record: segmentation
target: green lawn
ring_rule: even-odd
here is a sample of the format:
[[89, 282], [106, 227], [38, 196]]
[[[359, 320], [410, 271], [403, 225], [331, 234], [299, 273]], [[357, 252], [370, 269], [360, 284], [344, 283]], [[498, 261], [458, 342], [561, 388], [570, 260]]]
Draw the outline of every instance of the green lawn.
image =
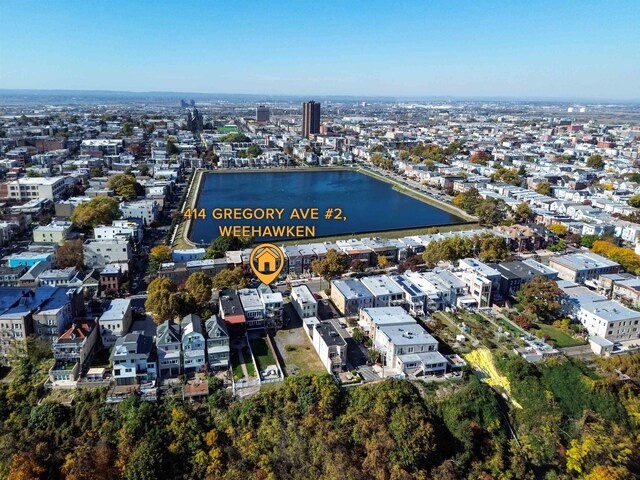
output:
[[244, 374], [241, 365], [238, 354], [234, 351], [231, 354], [231, 362], [233, 374], [234, 378], [243, 378]]
[[250, 340], [251, 348], [257, 363], [258, 369], [262, 371], [271, 365], [276, 365], [276, 361], [274, 356], [270, 349], [268, 344], [264, 338], [256, 338]]
[[248, 346], [244, 346], [242, 349], [242, 353], [245, 361], [245, 365], [249, 376], [253, 377], [257, 376], [256, 370], [252, 360], [251, 352]]
[[572, 337], [566, 333], [551, 325], [538, 324], [536, 334], [539, 336], [549, 335], [551, 341], [556, 347], [560, 348], [578, 346], [587, 344], [584, 341], [578, 340]]
[[501, 326], [507, 331], [508, 331], [513, 335], [518, 336], [527, 333], [523, 330], [515, 327], [500, 316], [496, 316], [492, 318], [495, 319], [493, 320]]

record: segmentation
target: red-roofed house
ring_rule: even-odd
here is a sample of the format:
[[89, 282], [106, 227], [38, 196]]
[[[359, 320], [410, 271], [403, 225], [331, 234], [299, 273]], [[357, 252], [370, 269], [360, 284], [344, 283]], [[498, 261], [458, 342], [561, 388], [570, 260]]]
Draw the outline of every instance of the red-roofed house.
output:
[[54, 343], [52, 348], [54, 353], [55, 364], [49, 372], [50, 380], [54, 385], [59, 382], [75, 382], [88, 365], [88, 361], [92, 353], [98, 338], [98, 329], [95, 322], [89, 321], [79, 323], [75, 323], [61, 335]]

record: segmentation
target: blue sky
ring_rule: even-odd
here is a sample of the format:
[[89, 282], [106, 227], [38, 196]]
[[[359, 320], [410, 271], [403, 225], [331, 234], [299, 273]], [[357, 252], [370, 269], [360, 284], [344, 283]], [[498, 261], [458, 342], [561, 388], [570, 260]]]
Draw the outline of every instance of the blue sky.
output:
[[640, 100], [640, 1], [543, 0], [479, 1], [302, 1], [143, 1], [69, 1], [0, 1], [0, 88], [85, 89], [310, 95], [357, 95], [507, 97]]

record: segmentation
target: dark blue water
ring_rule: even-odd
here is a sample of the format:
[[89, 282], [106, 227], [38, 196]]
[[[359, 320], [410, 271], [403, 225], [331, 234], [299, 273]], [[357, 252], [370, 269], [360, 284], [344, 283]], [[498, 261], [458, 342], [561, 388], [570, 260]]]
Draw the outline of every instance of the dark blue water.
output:
[[[317, 237], [444, 225], [463, 223], [463, 219], [435, 207], [393, 190], [392, 185], [353, 171], [320, 171], [316, 172], [274, 172], [206, 174], [202, 185], [197, 207], [205, 209], [208, 218], [194, 220], [189, 238], [196, 243], [208, 243], [219, 235], [218, 226], [223, 225], [315, 225], [315, 233]], [[214, 220], [210, 214], [214, 208], [286, 208], [282, 221], [260, 220]], [[293, 208], [308, 208], [319, 207], [320, 220], [290, 220], [289, 215]], [[324, 213], [327, 208], [340, 208], [347, 221], [325, 220]], [[284, 238], [255, 237], [254, 240], [280, 240]]]

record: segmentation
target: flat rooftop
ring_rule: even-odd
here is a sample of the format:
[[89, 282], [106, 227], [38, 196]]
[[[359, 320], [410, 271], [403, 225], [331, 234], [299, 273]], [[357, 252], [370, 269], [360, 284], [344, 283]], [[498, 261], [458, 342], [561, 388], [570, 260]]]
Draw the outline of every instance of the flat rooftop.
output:
[[385, 295], [402, 294], [403, 292], [401, 288], [397, 285], [386, 275], [375, 276], [365, 277], [361, 279], [362, 284], [376, 297]]
[[415, 324], [416, 320], [412, 317], [401, 307], [381, 307], [379, 308], [366, 308], [362, 309], [362, 313], [366, 315], [370, 318], [371, 322], [377, 325], [392, 325]]
[[331, 322], [320, 322], [315, 325], [316, 334], [317, 332], [328, 346], [342, 346], [346, 347], [346, 342], [335, 328]]
[[380, 326], [379, 331], [383, 333], [389, 340], [392, 343], [396, 346], [421, 344], [438, 345], [438, 341], [421, 326], [417, 324], [412, 325], [394, 326]]
[[354, 279], [349, 279], [347, 280], [333, 280], [332, 283], [340, 292], [347, 300], [352, 299], [371, 297], [372, 295], [368, 289], [359, 281]]
[[614, 267], [619, 266], [618, 263], [596, 254], [589, 252], [582, 252], [580, 253], [574, 253], [551, 258], [550, 263], [552, 262], [566, 267], [572, 270], [577, 271]]
[[291, 289], [292, 294], [302, 303], [309, 303], [313, 304], [318, 303], [310, 290], [307, 285], [298, 285]]

